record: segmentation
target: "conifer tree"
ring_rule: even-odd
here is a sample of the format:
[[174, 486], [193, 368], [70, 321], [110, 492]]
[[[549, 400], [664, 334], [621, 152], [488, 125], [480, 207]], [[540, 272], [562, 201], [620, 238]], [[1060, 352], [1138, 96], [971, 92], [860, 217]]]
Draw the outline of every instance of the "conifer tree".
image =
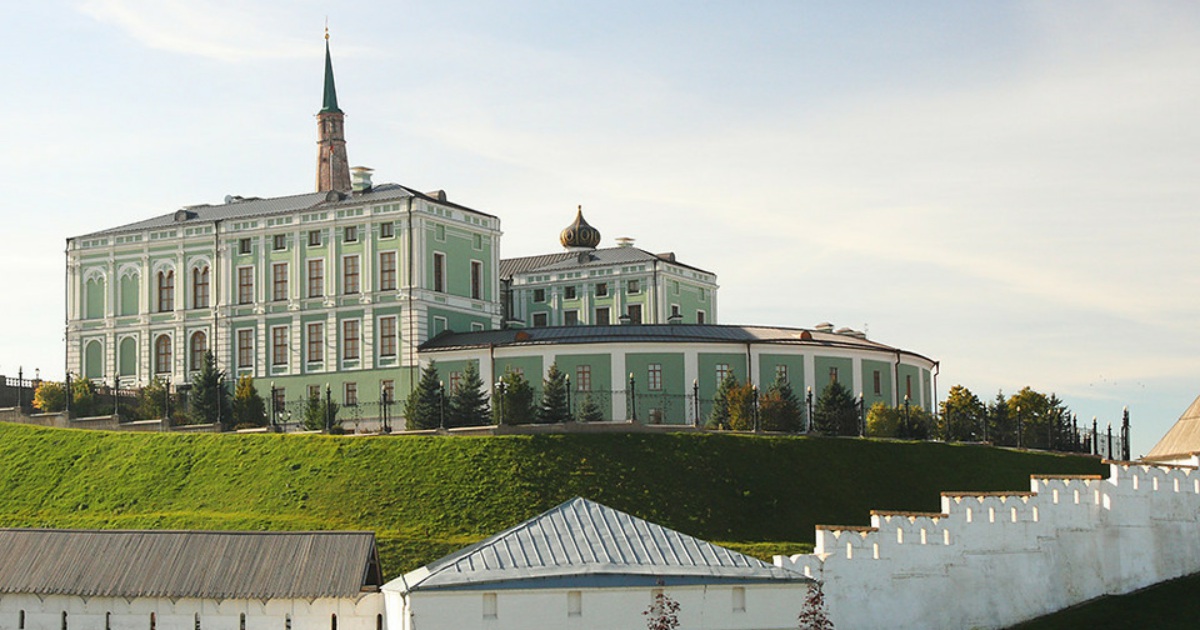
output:
[[545, 424], [562, 423], [571, 419], [571, 413], [567, 403], [567, 387], [564, 373], [559, 370], [556, 363], [552, 363], [543, 382], [543, 387], [541, 401], [538, 411], [537, 418], [538, 422]]
[[814, 411], [814, 422], [816, 430], [820, 433], [827, 435], [858, 435], [858, 429], [859, 419], [855, 401], [848, 389], [835, 381], [825, 388], [817, 400]]
[[739, 385], [732, 372], [728, 372], [719, 384], [715, 395], [707, 424], [709, 428], [724, 430], [730, 429], [730, 398], [732, 391]]
[[602, 410], [595, 400], [590, 391], [585, 393], [581, 402], [578, 414], [578, 420], [581, 422], [598, 422], [604, 420], [604, 415]]
[[762, 396], [759, 403], [760, 423], [762, 430], [784, 432], [798, 432], [802, 429], [803, 414], [801, 404], [790, 384], [785, 378], [777, 376], [775, 381]]
[[215, 358], [209, 350], [205, 354], [201, 370], [193, 379], [191, 394], [191, 416], [196, 423], [221, 423], [223, 429], [233, 425], [231, 400], [224, 388], [225, 371], [216, 369]]
[[415, 391], [411, 392], [405, 404], [406, 429], [413, 430], [438, 428], [442, 422], [442, 394], [436, 362], [431, 361], [422, 369], [421, 378]]
[[483, 391], [483, 383], [474, 362], [467, 362], [462, 381], [451, 394], [447, 410], [447, 426], [454, 427], [487, 425], [490, 421], [490, 412], [486, 395]]
[[232, 423], [235, 427], [244, 425], [255, 426], [265, 426], [267, 422], [267, 415], [264, 401], [257, 391], [252, 377], [247, 375], [238, 378], [232, 403]]
[[331, 434], [338, 434], [343, 432], [341, 420], [337, 418], [340, 407], [337, 403], [324, 399], [319, 389], [314, 388], [310, 390], [304, 413], [303, 426], [309, 431], [325, 431], [327, 426]]
[[493, 414], [498, 424], [527, 424], [535, 422], [538, 410], [534, 403], [534, 392], [529, 383], [520, 372], [508, 372], [500, 379], [501, 387], [496, 396], [496, 401], [492, 409]]

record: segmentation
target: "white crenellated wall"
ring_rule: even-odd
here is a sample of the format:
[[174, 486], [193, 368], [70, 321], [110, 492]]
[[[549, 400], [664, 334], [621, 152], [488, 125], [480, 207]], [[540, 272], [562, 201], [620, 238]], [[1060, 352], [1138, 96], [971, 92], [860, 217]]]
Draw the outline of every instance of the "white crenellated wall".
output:
[[910, 627], [935, 628], [1001, 628], [1107, 594], [1122, 594], [1162, 581], [1200, 571], [1200, 472], [1193, 466], [1179, 467], [1110, 461], [1110, 476], [1032, 476], [1030, 492], [943, 492], [941, 513], [871, 512], [871, 527], [817, 527], [814, 554], [775, 557], [775, 564], [798, 571], [823, 582], [831, 619], [840, 630]]

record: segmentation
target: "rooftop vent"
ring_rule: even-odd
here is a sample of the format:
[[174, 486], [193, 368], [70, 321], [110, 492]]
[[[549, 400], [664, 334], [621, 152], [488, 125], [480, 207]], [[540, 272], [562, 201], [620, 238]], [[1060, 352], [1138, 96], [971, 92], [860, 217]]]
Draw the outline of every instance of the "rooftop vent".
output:
[[834, 326], [831, 322], [822, 322], [814, 326], [814, 330], [820, 332], [829, 333], [833, 332]]
[[353, 192], [361, 193], [370, 191], [373, 187], [371, 179], [373, 169], [363, 166], [356, 166], [351, 169], [351, 187]]
[[618, 247], [623, 248], [628, 248], [633, 246], [635, 239], [631, 237], [619, 237], [615, 239]]
[[440, 202], [447, 202], [447, 195], [445, 191], [439, 189], [431, 192], [427, 192], [426, 195]]
[[657, 258], [672, 263], [676, 262], [676, 256], [674, 252], [668, 252], [656, 254]]
[[185, 208], [176, 211], [174, 214], [174, 222], [181, 222], [196, 218], [198, 216], [196, 212]]
[[240, 195], [235, 195], [229, 194], [224, 197], [224, 203], [227, 204], [243, 201], [244, 197]]

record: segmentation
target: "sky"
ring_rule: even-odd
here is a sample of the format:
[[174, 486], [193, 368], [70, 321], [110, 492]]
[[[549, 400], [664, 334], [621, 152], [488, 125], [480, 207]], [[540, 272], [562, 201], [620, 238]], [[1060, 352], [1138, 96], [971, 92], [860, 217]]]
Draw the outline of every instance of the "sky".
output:
[[825, 320], [940, 361], [939, 394], [960, 383], [986, 400], [1027, 387], [1060, 396], [1082, 421], [1117, 422], [1125, 405], [1132, 415], [1134, 456], [1148, 451], [1200, 392], [1200, 124], [1200, 4], [1189, 2], [682, 2], [425, 1], [339, 2], [304, 0], [50, 0], [2, 5], [5, 147], [0, 156], [1, 271], [0, 374], [63, 377], [64, 239], [239, 194], [268, 197], [310, 191], [314, 183], [326, 20], [352, 164], [375, 168], [375, 180], [446, 192], [452, 201], [502, 217], [502, 257], [557, 252], [557, 236], [579, 205], [610, 247], [618, 236], [719, 274], [719, 322], [810, 327]]

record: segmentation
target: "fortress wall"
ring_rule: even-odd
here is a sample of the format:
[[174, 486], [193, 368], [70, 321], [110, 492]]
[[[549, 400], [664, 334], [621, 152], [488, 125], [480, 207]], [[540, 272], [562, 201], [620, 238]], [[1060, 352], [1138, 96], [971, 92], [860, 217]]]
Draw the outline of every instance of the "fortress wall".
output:
[[841, 629], [915, 627], [1001, 628], [1103, 595], [1126, 593], [1155, 583], [1200, 571], [1200, 472], [1193, 466], [1169, 466], [1110, 461], [1110, 476], [1032, 476], [1030, 492], [954, 492], [941, 494], [942, 513], [872, 512], [870, 527], [817, 526], [815, 553], [774, 559], [777, 565], [797, 570], [823, 582], [831, 619]]

